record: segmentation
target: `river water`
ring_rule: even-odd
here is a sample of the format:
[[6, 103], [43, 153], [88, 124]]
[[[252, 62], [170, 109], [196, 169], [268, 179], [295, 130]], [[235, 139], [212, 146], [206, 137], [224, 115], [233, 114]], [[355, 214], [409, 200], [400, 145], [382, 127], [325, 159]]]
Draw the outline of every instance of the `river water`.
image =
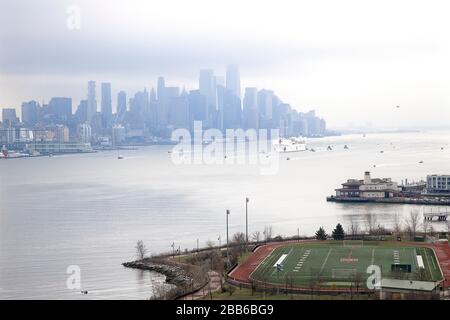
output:
[[[289, 162], [282, 154], [275, 174], [263, 175], [259, 167], [253, 164], [241, 165], [176, 165], [168, 152], [172, 146], [153, 146], [120, 152], [124, 159], [117, 160], [117, 151], [47, 157], [13, 159], [0, 161], [0, 299], [146, 299], [150, 297], [154, 286], [164, 282], [164, 277], [155, 273], [126, 269], [121, 266], [122, 262], [135, 259], [135, 243], [142, 239], [151, 253], [170, 251], [173, 242], [182, 249], [195, 247], [198, 239], [201, 246], [208, 240], [218, 242], [219, 234], [224, 244], [225, 234], [225, 210], [230, 209], [230, 233], [245, 231], [245, 197], [249, 197], [249, 224], [250, 234], [271, 224], [275, 235], [296, 235], [298, 227], [301, 235], [312, 235], [321, 225], [329, 232], [339, 221], [347, 228], [350, 220], [360, 221], [363, 228], [363, 216], [368, 212], [376, 213], [378, 225], [391, 226], [395, 214], [406, 216], [411, 210], [424, 210], [423, 206], [409, 205], [358, 204], [329, 203], [324, 200], [348, 178], [362, 178], [364, 171], [370, 170], [373, 177], [389, 177], [399, 182], [407, 177], [409, 181], [422, 179], [431, 173], [450, 174], [450, 132], [417, 132], [338, 136], [309, 140], [307, 145], [317, 151], [291, 154]], [[68, 289], [67, 284], [69, 266], [80, 267], [81, 290], [88, 290], [88, 295], [81, 294], [79, 289]], [[329, 144], [333, 147], [332, 151], [325, 150]], [[436, 229], [445, 227], [436, 223]]]

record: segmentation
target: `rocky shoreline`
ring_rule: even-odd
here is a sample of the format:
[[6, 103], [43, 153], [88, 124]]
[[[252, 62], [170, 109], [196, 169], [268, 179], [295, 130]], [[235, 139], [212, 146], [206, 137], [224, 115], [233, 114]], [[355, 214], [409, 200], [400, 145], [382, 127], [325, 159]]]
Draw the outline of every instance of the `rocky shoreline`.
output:
[[156, 297], [158, 298], [175, 299], [198, 290], [208, 283], [209, 279], [201, 269], [195, 266], [169, 261], [167, 259], [159, 260], [148, 258], [147, 259], [128, 262], [122, 264], [124, 267], [157, 272], [166, 276], [166, 283], [174, 285], [177, 288], [174, 290], [170, 290], [167, 292], [165, 297]]

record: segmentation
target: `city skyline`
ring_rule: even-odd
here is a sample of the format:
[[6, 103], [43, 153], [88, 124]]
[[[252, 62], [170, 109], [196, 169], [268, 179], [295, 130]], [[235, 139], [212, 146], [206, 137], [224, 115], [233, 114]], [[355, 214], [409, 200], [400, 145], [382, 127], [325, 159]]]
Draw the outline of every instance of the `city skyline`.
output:
[[[114, 1], [92, 3], [85, 1], [77, 2], [81, 12], [81, 29], [72, 30], [67, 27], [68, 9], [72, 3], [62, 1], [57, 3], [42, 0], [26, 4], [27, 11], [21, 10], [21, 1], [1, 4], [0, 17], [0, 108], [18, 107], [22, 101], [49, 99], [53, 96], [72, 96], [75, 101], [85, 96], [84, 84], [87, 79], [113, 83], [114, 87], [131, 93], [154, 85], [154, 79], [163, 74], [169, 86], [185, 84], [187, 90], [194, 89], [198, 77], [192, 70], [213, 69], [225, 74], [218, 66], [235, 63], [241, 67], [241, 81], [250, 87], [270, 88], [299, 108], [317, 109], [328, 120], [331, 128], [367, 127], [384, 128], [445, 126], [450, 115], [450, 85], [446, 78], [450, 68], [448, 60], [450, 49], [445, 32], [450, 26], [445, 14], [447, 6], [444, 1], [433, 1], [433, 5], [423, 6], [420, 2], [400, 1], [393, 4], [388, 1], [381, 1], [367, 10], [357, 1], [345, 1], [341, 5], [326, 0], [315, 3], [285, 1], [276, 5], [271, 1], [238, 3], [232, 2], [218, 11], [216, 4], [205, 1], [172, 1], [157, 3]], [[43, 17], [37, 25], [34, 17]], [[71, 88], [78, 88], [74, 93]]]
[[[225, 77], [215, 73], [213, 69], [199, 69], [198, 84], [196, 89], [188, 90], [184, 87], [166, 85], [165, 77], [157, 77], [157, 86], [135, 92], [127, 92], [119, 89], [115, 98], [112, 93], [112, 84], [108, 82], [87, 81], [85, 96], [78, 102], [71, 97], [52, 97], [48, 103], [40, 104], [37, 100], [23, 101], [19, 113], [13, 108], [3, 108], [0, 126], [0, 142], [14, 147], [27, 149], [27, 143], [38, 141], [45, 144], [52, 143], [89, 143], [97, 147], [111, 147], [136, 143], [140, 144], [167, 143], [175, 129], [186, 129], [193, 132], [195, 122], [201, 122], [205, 129], [219, 129], [224, 135], [227, 129], [262, 129], [267, 130], [278, 129], [280, 137], [306, 136], [311, 138], [337, 134], [327, 129], [325, 119], [316, 116], [315, 110], [304, 110], [300, 112], [270, 89], [251, 87], [242, 88], [239, 65], [233, 64], [226, 67]], [[114, 109], [112, 101], [116, 101]], [[241, 99], [243, 90], [245, 96]]]

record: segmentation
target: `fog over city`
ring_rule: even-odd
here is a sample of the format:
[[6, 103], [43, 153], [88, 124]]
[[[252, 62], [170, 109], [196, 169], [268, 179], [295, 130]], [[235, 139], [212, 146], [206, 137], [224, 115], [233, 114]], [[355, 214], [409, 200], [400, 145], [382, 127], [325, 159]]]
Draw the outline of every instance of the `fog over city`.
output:
[[[370, 5], [362, 1], [236, 1], [183, 1], [179, 0], [159, 1], [86, 0], [66, 1], [58, 0], [14, 1], [0, 0], [0, 108], [16, 108], [18, 113], [22, 102], [32, 100], [48, 102], [52, 97], [72, 97], [74, 109], [80, 100], [87, 98], [86, 81], [110, 82], [113, 97], [122, 89], [130, 95], [139, 90], [156, 88], [158, 76], [164, 76], [167, 84], [192, 90], [198, 86], [199, 69], [214, 69], [215, 74], [224, 76], [226, 64], [239, 64], [242, 92], [248, 87], [269, 88], [302, 113], [314, 108], [326, 121], [331, 129], [349, 129], [353, 126], [386, 129], [448, 126], [450, 117], [450, 55], [448, 7], [445, 1], [376, 1]], [[67, 9], [72, 6], [80, 7], [81, 29], [67, 28]], [[113, 112], [117, 104], [113, 98]]]

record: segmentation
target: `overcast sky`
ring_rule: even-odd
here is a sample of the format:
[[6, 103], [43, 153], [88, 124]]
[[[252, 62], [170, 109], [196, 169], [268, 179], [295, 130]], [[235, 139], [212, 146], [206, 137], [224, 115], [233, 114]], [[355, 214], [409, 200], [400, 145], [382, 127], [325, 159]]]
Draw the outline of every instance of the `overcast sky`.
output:
[[[52, 96], [71, 96], [74, 100], [74, 107], [86, 96], [88, 80], [112, 82], [113, 95], [123, 88], [129, 95], [145, 87], [156, 86], [156, 76], [165, 75], [167, 84], [196, 88], [199, 68], [214, 68], [218, 75], [223, 75], [227, 63], [240, 64], [242, 87], [249, 86], [273, 89], [281, 99], [302, 112], [313, 108], [326, 119], [331, 127], [342, 128], [350, 124], [389, 128], [411, 126], [450, 125], [450, 31], [449, 7], [445, 1], [356, 1], [213, 0], [90, 0], [33, 0], [0, 0], [0, 107], [16, 107], [19, 111], [22, 100], [48, 101]], [[81, 10], [81, 28], [73, 31], [67, 27], [67, 8], [76, 4]]]

